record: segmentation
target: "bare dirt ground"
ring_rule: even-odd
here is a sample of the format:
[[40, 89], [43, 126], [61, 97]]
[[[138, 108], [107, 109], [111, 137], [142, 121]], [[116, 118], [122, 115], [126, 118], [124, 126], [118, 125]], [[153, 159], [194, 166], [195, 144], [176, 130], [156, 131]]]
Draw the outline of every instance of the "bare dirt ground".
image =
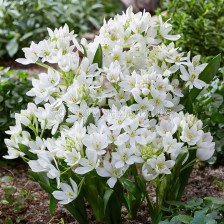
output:
[[[13, 205], [6, 205], [0, 202], [0, 224], [4, 223], [5, 218], [10, 217], [13, 221], [13, 223], [42, 224], [59, 224], [63, 218], [65, 224], [76, 224], [76, 223], [63, 207], [59, 205], [57, 206], [55, 214], [51, 216], [48, 210], [49, 201], [48, 194], [41, 190], [41, 188], [35, 183], [30, 180], [27, 171], [28, 167], [26, 165], [19, 163], [13, 163], [15, 164], [1, 165], [0, 170], [0, 178], [4, 176], [9, 175], [14, 177], [14, 181], [11, 185], [15, 186], [19, 192], [20, 189], [26, 189], [26, 191], [31, 193], [35, 196], [32, 198], [28, 198], [25, 202], [25, 206], [19, 213], [15, 213]], [[186, 200], [195, 197], [215, 196], [224, 198], [224, 167], [215, 168], [207, 167], [200, 164], [195, 167], [189, 180], [188, 185], [183, 196], [183, 200]], [[149, 223], [149, 220], [147, 208], [145, 204], [143, 204], [138, 212], [136, 221], [127, 221], [127, 212], [123, 208], [122, 215], [123, 223], [128, 224]], [[91, 223], [95, 223], [94, 218], [90, 211], [88, 217]], [[3, 184], [0, 189], [0, 198], [5, 197], [2, 189]], [[16, 219], [20, 221], [16, 223]]]
[[1, 66], [4, 67], [10, 67], [11, 69], [20, 70], [26, 70], [29, 74], [33, 75], [31, 74], [37, 74], [46, 70], [47, 69], [42, 68], [39, 66], [35, 64], [25, 65], [20, 64], [18, 63], [13, 59], [9, 59], [5, 60], [0, 60], [0, 68]]

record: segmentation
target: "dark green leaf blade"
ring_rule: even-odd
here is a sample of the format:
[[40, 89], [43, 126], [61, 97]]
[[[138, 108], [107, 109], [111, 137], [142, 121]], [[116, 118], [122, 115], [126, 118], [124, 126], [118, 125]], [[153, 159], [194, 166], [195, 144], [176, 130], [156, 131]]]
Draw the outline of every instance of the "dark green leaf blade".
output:
[[21, 152], [22, 152], [27, 155], [30, 159], [35, 160], [37, 160], [38, 157], [36, 157], [38, 156], [29, 151], [29, 147], [20, 143], [18, 145]]
[[99, 45], [93, 59], [93, 63], [97, 63], [99, 68], [102, 68], [103, 64], [103, 54], [101, 45], [99, 43]]
[[53, 215], [55, 211], [57, 203], [57, 201], [52, 194], [50, 194], [50, 198], [49, 211], [51, 215]]
[[106, 211], [106, 209], [109, 201], [114, 191], [113, 189], [107, 189], [104, 194], [103, 200], [104, 204], [104, 214]]

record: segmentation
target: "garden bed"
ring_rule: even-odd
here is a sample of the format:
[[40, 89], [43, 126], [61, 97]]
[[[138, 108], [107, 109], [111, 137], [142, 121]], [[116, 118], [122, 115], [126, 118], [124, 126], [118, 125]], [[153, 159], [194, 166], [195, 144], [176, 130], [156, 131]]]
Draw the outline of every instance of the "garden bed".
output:
[[[20, 219], [19, 223], [31, 223], [42, 224], [50, 223], [54, 224], [59, 223], [64, 223], [60, 221], [63, 219], [65, 224], [69, 224], [76, 223], [73, 219], [63, 207], [59, 205], [57, 206], [55, 214], [51, 216], [48, 210], [49, 201], [48, 194], [43, 191], [38, 185], [30, 180], [27, 172], [28, 168], [25, 164], [15, 163], [0, 167], [0, 177], [6, 176], [13, 176], [14, 178], [13, 186], [17, 187], [17, 190], [22, 189], [26, 189], [27, 192], [33, 193], [33, 196], [25, 200], [24, 207], [16, 214], [14, 210], [15, 205], [5, 205], [2, 203], [0, 203], [0, 223], [3, 223], [6, 217], [10, 217], [13, 221], [13, 223], [16, 223], [16, 219]], [[198, 197], [213, 196], [224, 198], [224, 167], [212, 168], [206, 167], [202, 164], [195, 165], [195, 167], [191, 175], [190, 179], [182, 199], [187, 200], [194, 197]], [[145, 204], [143, 204], [137, 216], [137, 221], [127, 221], [127, 213], [124, 208], [122, 212], [123, 223], [149, 223], [149, 220], [147, 208]], [[94, 223], [94, 218], [89, 211], [89, 220], [92, 220], [91, 223]], [[4, 197], [3, 196], [3, 192], [1, 187], [0, 192], [0, 198]]]

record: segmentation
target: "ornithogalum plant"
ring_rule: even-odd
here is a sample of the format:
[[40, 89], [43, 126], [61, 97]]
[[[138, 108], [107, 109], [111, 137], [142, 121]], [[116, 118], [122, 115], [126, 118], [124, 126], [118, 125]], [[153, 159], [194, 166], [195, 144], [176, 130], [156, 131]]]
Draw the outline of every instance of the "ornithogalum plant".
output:
[[[10, 139], [5, 140], [8, 147], [8, 155], [4, 157], [10, 159], [21, 157], [27, 162], [30, 168], [30, 174], [50, 195], [50, 211], [53, 212], [57, 200], [81, 223], [88, 223], [86, 212], [86, 201], [91, 207], [98, 223], [121, 223], [121, 206], [126, 205], [130, 218], [134, 219], [141, 202], [146, 198], [152, 222], [156, 224], [161, 220], [162, 212], [161, 208], [166, 200], [180, 199], [193, 164], [197, 160], [208, 160], [214, 152], [214, 145], [211, 134], [203, 132], [203, 123], [193, 114], [186, 113], [191, 112], [191, 102], [213, 77], [219, 66], [220, 56], [215, 57], [209, 64], [200, 64], [200, 56], [191, 58], [189, 53], [185, 55], [176, 48], [174, 42], [181, 36], [170, 34], [172, 27], [168, 22], [163, 22], [161, 17], [157, 23], [152, 20], [150, 14], [145, 12], [134, 14], [130, 7], [126, 12], [104, 23], [93, 42], [89, 43], [83, 39], [80, 44], [67, 25], [53, 31], [48, 28], [49, 38], [37, 43], [32, 43], [30, 48], [24, 48], [25, 58], [16, 60], [23, 64], [35, 63], [46, 68], [46, 73], [40, 73], [38, 79], [32, 79], [33, 88], [26, 94], [34, 98], [34, 103], [29, 103], [27, 109], [16, 115], [16, 123], [7, 133], [11, 135]], [[155, 186], [156, 192], [156, 201], [151, 199], [146, 189], [147, 182], [151, 182]], [[58, 69], [53, 68], [48, 64], [58, 64]]]

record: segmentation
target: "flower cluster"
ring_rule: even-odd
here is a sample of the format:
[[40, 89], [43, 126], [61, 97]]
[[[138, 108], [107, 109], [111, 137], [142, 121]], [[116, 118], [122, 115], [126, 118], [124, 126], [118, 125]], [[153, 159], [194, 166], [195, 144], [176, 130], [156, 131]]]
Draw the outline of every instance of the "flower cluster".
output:
[[[84, 40], [79, 44], [74, 34], [65, 26], [54, 31], [48, 29], [49, 38], [24, 49], [25, 58], [16, 60], [22, 64], [36, 63], [48, 68], [46, 73], [40, 73], [38, 79], [32, 79], [33, 88], [26, 94], [33, 97], [35, 103], [29, 103], [27, 109], [16, 115], [16, 124], [7, 132], [12, 138], [4, 140], [8, 147], [8, 155], [4, 157], [10, 159], [26, 156], [20, 144], [27, 146], [30, 153], [36, 155], [37, 159], [30, 159], [28, 163], [33, 172], [45, 172], [50, 179], [56, 179], [59, 190], [52, 194], [63, 204], [69, 203], [78, 196], [78, 187], [72, 179], [64, 184], [60, 177], [68, 170], [72, 170], [74, 174], [81, 176], [94, 171], [101, 177], [106, 177], [108, 185], [113, 189], [118, 179], [124, 175], [132, 164], [137, 164], [144, 178], [148, 181], [154, 180], [157, 176], [170, 174], [177, 158], [181, 154], [186, 154], [186, 159], [190, 150], [196, 150], [197, 159], [206, 160], [210, 158], [215, 150], [210, 133], [204, 133], [202, 129], [203, 123], [193, 115], [182, 113], [183, 107], [180, 103], [183, 87], [202, 89], [206, 84], [198, 77], [207, 64], [199, 64], [200, 57], [196, 56], [191, 61], [190, 52], [186, 55], [175, 48], [174, 42], [166, 45], [167, 40], [176, 41], [181, 36], [170, 34], [172, 27], [168, 22], [163, 22], [161, 18], [157, 23], [153, 21], [149, 13], [133, 13], [131, 7], [126, 12], [104, 23], [99, 34], [91, 44]], [[103, 67], [95, 60], [96, 54], [102, 48]], [[59, 69], [48, 66], [44, 62], [57, 64]]]

